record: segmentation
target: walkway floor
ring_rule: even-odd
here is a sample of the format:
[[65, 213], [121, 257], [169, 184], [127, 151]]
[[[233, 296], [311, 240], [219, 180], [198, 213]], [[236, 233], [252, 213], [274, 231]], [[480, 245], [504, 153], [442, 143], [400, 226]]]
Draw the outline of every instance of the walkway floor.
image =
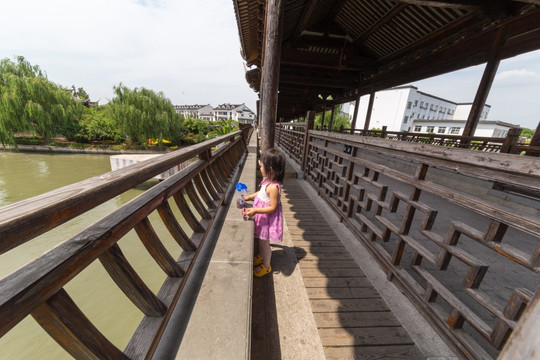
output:
[[[275, 272], [260, 279], [254, 279], [252, 349], [252, 359], [316, 359], [317, 346], [322, 347], [322, 357], [329, 359], [426, 359], [381, 296], [349, 253], [331, 226], [302, 187], [301, 180], [286, 178], [282, 200], [287, 233], [282, 244], [274, 246], [272, 264]], [[287, 316], [280, 314], [288, 308], [287, 303], [295, 307], [307, 294], [308, 314], [300, 308]], [[302, 338], [298, 330], [290, 334], [289, 326], [297, 326], [307, 333], [318, 334], [319, 338], [314, 341], [311, 335]], [[281, 282], [292, 282], [286, 289], [281, 289]], [[301, 354], [298, 349], [313, 347]], [[303, 347], [302, 341], [312, 341]], [[290, 337], [301, 337], [292, 342]], [[315, 330], [311, 329], [314, 320]], [[309, 351], [313, 351], [314, 355], [309, 355]], [[296, 349], [290, 350], [289, 345]]]

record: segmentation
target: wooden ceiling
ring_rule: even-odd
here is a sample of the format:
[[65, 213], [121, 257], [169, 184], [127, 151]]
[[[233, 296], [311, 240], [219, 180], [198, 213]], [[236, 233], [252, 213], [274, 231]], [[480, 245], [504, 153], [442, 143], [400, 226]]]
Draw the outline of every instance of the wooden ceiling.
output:
[[[278, 116], [288, 118], [304, 115], [306, 110], [320, 110], [331, 96], [336, 104], [356, 99], [360, 95], [484, 63], [494, 56], [504, 59], [540, 48], [540, 0], [464, 0], [446, 1], [424, 0], [283, 0], [283, 10], [279, 83]], [[266, 0], [234, 0], [243, 56], [250, 69], [246, 74], [247, 81], [255, 91], [259, 91], [261, 75]], [[497, 41], [503, 45], [495, 51]]]

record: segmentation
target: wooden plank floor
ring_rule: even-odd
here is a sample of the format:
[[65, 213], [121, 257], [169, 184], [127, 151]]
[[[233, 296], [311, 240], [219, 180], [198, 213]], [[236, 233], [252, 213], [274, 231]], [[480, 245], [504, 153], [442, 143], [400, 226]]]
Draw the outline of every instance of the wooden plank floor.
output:
[[422, 354], [360, 268], [356, 264], [337, 236], [306, 194], [296, 179], [286, 179], [282, 199], [285, 220], [294, 244], [296, 254], [326, 357], [330, 359], [423, 359]]

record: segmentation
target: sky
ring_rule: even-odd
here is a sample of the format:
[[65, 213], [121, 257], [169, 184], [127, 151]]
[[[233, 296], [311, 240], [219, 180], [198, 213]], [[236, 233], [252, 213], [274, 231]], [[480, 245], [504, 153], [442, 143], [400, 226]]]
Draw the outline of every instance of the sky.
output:
[[[0, 0], [1, 17], [0, 26], [0, 59], [22, 56], [45, 71], [49, 80], [65, 87], [83, 87], [93, 100], [104, 104], [114, 97], [113, 88], [121, 83], [130, 88], [145, 88], [163, 92], [174, 104], [210, 104], [214, 106], [224, 103], [245, 103], [254, 113], [257, 95], [246, 82], [237, 24], [232, 0], [95, 0], [91, 1], [63, 0]], [[487, 120], [498, 120], [535, 129], [540, 119], [540, 50], [501, 62], [487, 102], [491, 107]], [[480, 65], [434, 78], [412, 83], [421, 91], [458, 103], [473, 102], [485, 65]]]

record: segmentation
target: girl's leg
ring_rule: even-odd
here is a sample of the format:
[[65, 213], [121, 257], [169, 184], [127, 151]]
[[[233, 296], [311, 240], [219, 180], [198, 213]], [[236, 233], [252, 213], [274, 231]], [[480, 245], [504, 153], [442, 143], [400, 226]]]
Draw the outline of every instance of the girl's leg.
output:
[[270, 241], [266, 240], [260, 240], [259, 238], [259, 251], [263, 259], [263, 265], [266, 269], [267, 268], [269, 267], [271, 263], [271, 259], [272, 251], [270, 245]]

